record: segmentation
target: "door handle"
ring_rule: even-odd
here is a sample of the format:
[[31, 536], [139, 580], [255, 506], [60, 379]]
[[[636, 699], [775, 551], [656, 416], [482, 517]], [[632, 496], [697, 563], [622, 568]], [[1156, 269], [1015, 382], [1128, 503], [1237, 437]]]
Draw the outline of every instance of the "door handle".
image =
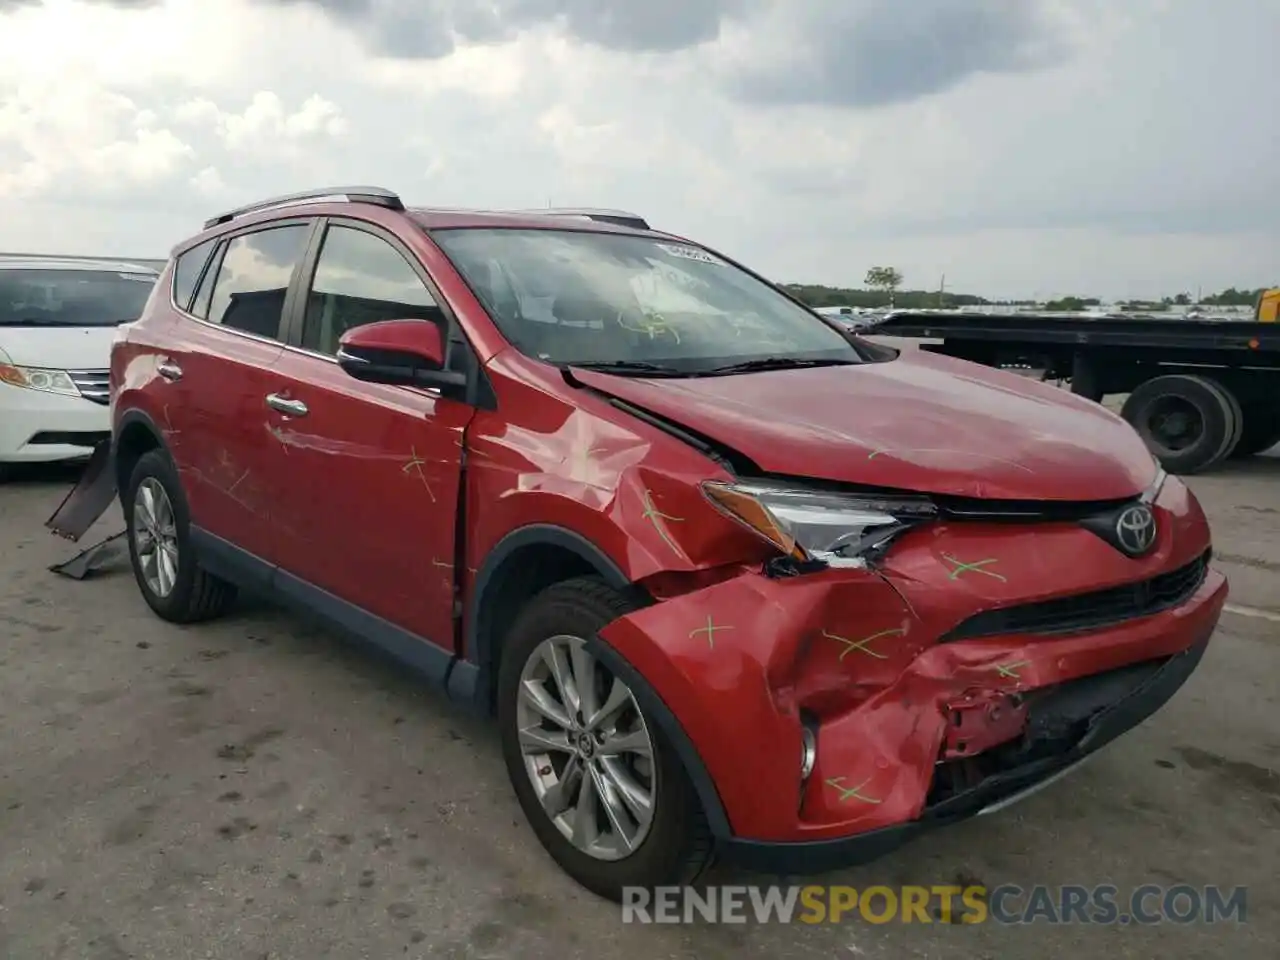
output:
[[288, 416], [299, 417], [307, 415], [308, 407], [302, 401], [288, 398], [277, 394], [266, 395], [266, 402], [268, 406], [277, 411]]
[[183, 375], [181, 368], [175, 363], [167, 360], [159, 363], [156, 369], [160, 376], [169, 381], [177, 381], [181, 379]]

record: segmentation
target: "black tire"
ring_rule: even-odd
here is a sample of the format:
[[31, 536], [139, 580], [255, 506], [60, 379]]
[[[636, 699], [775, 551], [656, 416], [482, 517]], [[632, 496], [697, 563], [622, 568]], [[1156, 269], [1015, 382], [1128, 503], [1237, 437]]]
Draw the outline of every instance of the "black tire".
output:
[[1245, 406], [1243, 412], [1243, 425], [1241, 437], [1232, 454], [1232, 458], [1240, 459], [1250, 457], [1266, 451], [1280, 442], [1280, 405], [1273, 403], [1264, 403], [1254, 402]]
[[645, 719], [653, 749], [653, 815], [648, 834], [634, 852], [621, 859], [599, 860], [577, 847], [561, 833], [539, 802], [520, 747], [517, 707], [521, 691], [521, 671], [538, 646], [550, 638], [565, 635], [589, 640], [607, 623], [633, 610], [635, 606], [619, 593], [596, 579], [577, 579], [553, 585], [534, 598], [520, 614], [504, 641], [497, 685], [497, 710], [503, 754], [515, 794], [535, 835], [558, 865], [581, 885], [604, 898], [621, 903], [624, 888], [693, 884], [711, 865], [713, 858], [712, 838], [694, 787], [676, 754], [650, 717]]
[[[1138, 386], [1125, 401], [1120, 415], [1133, 426], [1152, 452], [1170, 473], [1188, 475], [1200, 472], [1218, 463], [1229, 453], [1232, 442], [1236, 439], [1237, 422], [1230, 393], [1203, 377], [1187, 375], [1169, 375], [1151, 379]], [[1187, 432], [1187, 442], [1174, 444], [1157, 422], [1164, 409], [1171, 405], [1179, 409], [1192, 423]]]
[[[158, 616], [171, 623], [186, 624], [212, 619], [223, 614], [235, 600], [237, 588], [200, 568], [190, 536], [190, 518], [188, 505], [173, 462], [164, 451], [152, 450], [142, 455], [133, 470], [121, 500], [126, 523], [130, 557], [136, 581], [145, 601]], [[149, 585], [140, 560], [134, 514], [137, 491], [145, 480], [154, 480], [162, 487], [172, 507], [177, 547], [177, 570], [172, 590], [162, 597]]]
[[1224, 449], [1219, 456], [1219, 462], [1232, 457], [1242, 436], [1244, 424], [1244, 416], [1242, 407], [1234, 392], [1227, 385], [1212, 377], [1204, 376], [1199, 377], [1220, 394], [1230, 411], [1230, 420], [1232, 428]]

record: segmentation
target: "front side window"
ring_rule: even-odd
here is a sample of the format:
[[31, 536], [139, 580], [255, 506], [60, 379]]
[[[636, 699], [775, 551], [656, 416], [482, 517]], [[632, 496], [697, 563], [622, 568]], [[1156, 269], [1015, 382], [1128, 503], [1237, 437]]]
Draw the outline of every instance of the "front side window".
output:
[[609, 366], [619, 364], [683, 374], [713, 373], [730, 367], [860, 362], [861, 356], [842, 334], [759, 279], [694, 245], [654, 238], [581, 231], [491, 228], [433, 229], [432, 236], [475, 291], [505, 336], [521, 351], [551, 363]]
[[265, 229], [238, 236], [230, 241], [223, 256], [214, 285], [207, 319], [211, 322], [267, 338], [278, 339], [286, 295], [294, 270], [304, 256], [310, 226], [295, 224]]
[[302, 340], [304, 348], [331, 356], [336, 355], [341, 335], [353, 328], [380, 321], [398, 319], [420, 319], [440, 323], [443, 318], [442, 311], [426, 286], [402, 254], [386, 240], [364, 230], [335, 225], [326, 231], [308, 298]]
[[139, 319], [158, 277], [151, 273], [133, 273], [108, 270], [42, 269], [0, 269], [0, 326], [65, 327], [88, 327], [115, 326]]

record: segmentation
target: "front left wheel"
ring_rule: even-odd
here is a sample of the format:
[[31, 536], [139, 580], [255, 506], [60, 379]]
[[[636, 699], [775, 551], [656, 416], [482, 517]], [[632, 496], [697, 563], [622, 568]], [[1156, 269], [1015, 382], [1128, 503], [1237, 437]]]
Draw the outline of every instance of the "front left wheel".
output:
[[581, 579], [553, 585], [531, 601], [505, 639], [498, 679], [498, 715], [504, 758], [518, 800], [535, 834], [562, 869], [585, 887], [608, 899], [621, 902], [626, 887], [646, 888], [693, 883], [712, 862], [712, 841], [697, 795], [679, 759], [629, 687], [589, 653], [586, 641], [608, 623], [633, 609], [625, 597], [597, 580]]

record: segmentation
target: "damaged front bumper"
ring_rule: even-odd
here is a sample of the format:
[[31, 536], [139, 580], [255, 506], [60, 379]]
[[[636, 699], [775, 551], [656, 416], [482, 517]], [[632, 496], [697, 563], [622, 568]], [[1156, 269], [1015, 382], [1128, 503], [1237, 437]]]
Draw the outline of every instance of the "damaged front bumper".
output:
[[630, 685], [645, 687], [644, 705], [688, 768], [724, 857], [749, 867], [783, 873], [812, 873], [873, 859], [925, 830], [994, 809], [1050, 781], [1157, 710], [1192, 673], [1217, 624], [1228, 592], [1225, 578], [1209, 566], [1208, 529], [1199, 507], [1180, 484], [1170, 484], [1157, 507], [1161, 522], [1160, 542], [1147, 557], [1135, 562], [1076, 525], [940, 524], [908, 534], [875, 570], [826, 570], [793, 577], [772, 577], [757, 569], [742, 570], [712, 585], [661, 599], [607, 625], [598, 635], [597, 654]]
[[[721, 844], [722, 857], [746, 869], [782, 874], [819, 873], [872, 861], [929, 831], [976, 816], [995, 812], [1038, 792], [1076, 769], [1098, 750], [1150, 717], [1172, 698], [1197, 667], [1210, 641], [1207, 635], [1190, 648], [1156, 664], [1143, 664], [1120, 682], [1131, 685], [1126, 693], [1088, 720], [1082, 735], [1056, 752], [987, 776], [975, 785], [957, 792], [924, 809], [920, 816], [911, 821], [842, 838], [812, 841], [772, 842], [733, 837]], [[1051, 718], [1055, 710], [1071, 706], [1050, 696], [1041, 707], [1044, 717]], [[1039, 715], [1033, 710], [1028, 717], [1033, 724]], [[1067, 702], [1078, 692], [1064, 692]]]

